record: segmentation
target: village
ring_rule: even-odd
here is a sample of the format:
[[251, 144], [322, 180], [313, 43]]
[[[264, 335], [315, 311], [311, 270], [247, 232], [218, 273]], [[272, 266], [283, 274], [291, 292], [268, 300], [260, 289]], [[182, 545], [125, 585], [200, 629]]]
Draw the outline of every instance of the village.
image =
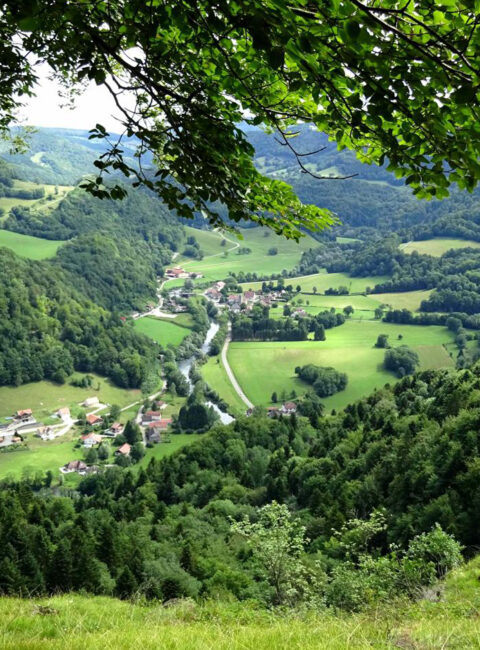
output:
[[[62, 407], [55, 411], [49, 419], [59, 419], [59, 424], [45, 425], [37, 420], [31, 408], [17, 410], [13, 415], [6, 418], [7, 424], [0, 424], [0, 451], [13, 451], [26, 446], [30, 435], [44, 442], [50, 442], [65, 435], [73, 429], [73, 437], [76, 442], [75, 447], [82, 449], [85, 453], [85, 460], [74, 459], [59, 468], [61, 474], [77, 473], [82, 476], [98, 472], [99, 465], [89, 462], [88, 450], [98, 450], [107, 443], [111, 443], [115, 447], [114, 458], [130, 458], [133, 445], [123, 437], [127, 425], [112, 419], [110, 411], [99, 413], [110, 408], [120, 413], [122, 409], [101, 403], [97, 396], [87, 398], [77, 405], [90, 411], [79, 418], [72, 417], [69, 407]], [[172, 418], [163, 415], [168, 403], [156, 398], [152, 401], [140, 404], [134, 422], [140, 434], [139, 444], [146, 448], [162, 442], [170, 442], [169, 428], [172, 424]], [[93, 455], [94, 459], [101, 454]]]
[[[241, 293], [229, 293], [225, 291], [226, 283], [221, 281], [215, 283], [205, 291], [203, 295], [208, 299], [217, 305], [218, 308], [227, 310], [231, 313], [250, 312], [256, 304], [263, 308], [268, 308], [277, 307], [279, 303], [287, 303], [290, 299], [292, 295], [292, 291], [284, 288], [278, 288], [267, 291], [262, 291], [246, 290]], [[291, 310], [291, 315], [298, 318], [307, 317], [307, 312], [303, 309], [299, 307]]]

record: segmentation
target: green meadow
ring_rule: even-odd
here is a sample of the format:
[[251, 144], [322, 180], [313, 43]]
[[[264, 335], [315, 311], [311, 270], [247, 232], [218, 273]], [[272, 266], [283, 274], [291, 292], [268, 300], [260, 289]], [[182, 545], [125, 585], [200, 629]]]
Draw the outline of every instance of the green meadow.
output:
[[137, 331], [149, 337], [164, 347], [170, 344], [175, 346], [180, 344], [183, 340], [190, 332], [188, 328], [172, 322], [174, 319], [167, 320], [149, 316], [147, 316], [136, 320], [134, 326]]
[[[342, 286], [348, 287], [350, 293], [365, 293], [367, 286], [372, 288], [377, 284], [382, 283], [389, 279], [387, 276], [352, 277], [344, 273], [319, 273], [309, 275], [290, 278], [285, 278], [285, 285], [291, 284], [294, 288], [300, 285], [302, 293], [313, 293], [315, 288], [318, 294], [324, 293], [326, 289], [336, 289]], [[249, 289], [260, 290], [263, 282], [249, 282], [241, 284], [244, 290]]]
[[223, 400], [227, 402], [233, 415], [244, 413], [246, 407], [234, 389], [228, 377], [221, 359], [221, 355], [213, 357], [209, 357], [207, 363], [198, 367], [201, 373], [203, 378], [211, 388], [217, 392]]
[[432, 238], [434, 239], [419, 241], [412, 241], [401, 245], [400, 247], [404, 253], [411, 253], [415, 251], [421, 254], [424, 254], [439, 257], [449, 250], [463, 248], [480, 248], [480, 242], [455, 238]]
[[65, 242], [48, 240], [4, 230], [0, 230], [0, 247], [6, 247], [21, 257], [37, 260], [46, 259], [53, 257], [57, 251]]
[[[185, 226], [186, 236], [194, 236], [199, 245], [204, 257], [215, 255], [223, 254], [224, 251], [237, 247], [237, 241], [234, 235], [229, 234], [226, 236], [219, 232], [210, 230], [199, 230], [193, 227]], [[222, 247], [222, 241], [225, 240], [225, 243]]]
[[[58, 205], [61, 200], [65, 197], [67, 193], [75, 188], [71, 186], [40, 184], [28, 181], [23, 181], [15, 179], [13, 182], [13, 188], [21, 190], [31, 190], [39, 187], [43, 187], [45, 191], [45, 197], [36, 199], [27, 199], [12, 197], [0, 197], [0, 213], [3, 209], [2, 221], [6, 218], [12, 207], [21, 206], [38, 208], [38, 212], [49, 212]], [[55, 194], [55, 186], [57, 189], [57, 194]]]
[[[227, 245], [221, 254], [205, 258], [201, 260], [183, 261], [182, 265], [188, 271], [201, 273], [208, 280], [212, 282], [223, 278], [232, 272], [255, 272], [263, 274], [279, 273], [284, 269], [292, 269], [300, 260], [302, 252], [319, 245], [315, 240], [309, 236], [302, 238], [299, 243], [281, 237], [263, 228], [241, 229], [242, 239], [238, 239], [239, 246], [232, 250], [228, 251]], [[251, 249], [251, 254], [239, 255], [237, 251], [239, 247], [246, 247]], [[277, 254], [269, 256], [268, 251], [272, 248], [277, 248]], [[234, 241], [236, 236], [229, 234], [228, 238]]]
[[[443, 345], [452, 341], [452, 335], [445, 327], [433, 326], [426, 327], [411, 325], [399, 325], [373, 321], [348, 320], [344, 325], [326, 331], [327, 340], [323, 342], [308, 341], [292, 342], [239, 342], [229, 345], [228, 360], [239, 383], [251, 401], [258, 405], [268, 405], [273, 391], [281, 395], [284, 390], [288, 393], [294, 389], [299, 395], [305, 392], [309, 386], [296, 377], [294, 371], [295, 367], [311, 363], [322, 366], [330, 366], [347, 373], [349, 381], [345, 390], [322, 400], [328, 409], [339, 409], [396, 379], [394, 375], [383, 368], [384, 350], [373, 347], [379, 334], [388, 334], [391, 346], [406, 344], [419, 354], [422, 369], [454, 366], [454, 362]], [[399, 334], [404, 338], [398, 339]]]
[[27, 434], [28, 449], [0, 453], [0, 478], [11, 476], [19, 479], [26, 474], [34, 475], [38, 472], [43, 473], [48, 470], [52, 471], [54, 475], [58, 475], [60, 467], [73, 460], [84, 458], [84, 448], [75, 448], [77, 436], [73, 437], [71, 431], [63, 437], [50, 441], [43, 441], [31, 434]]
[[411, 311], [417, 311], [420, 307], [421, 302], [429, 298], [433, 290], [419, 290], [406, 292], [370, 294], [370, 298], [390, 307], [394, 309], [407, 309]]
[[116, 404], [122, 407], [141, 399], [141, 392], [137, 389], [125, 389], [117, 387], [107, 379], [91, 373], [94, 378], [92, 388], [80, 388], [72, 386], [68, 383], [73, 377], [81, 377], [84, 373], [76, 373], [62, 385], [47, 381], [33, 382], [16, 387], [8, 386], [0, 386], [0, 418], [11, 416], [14, 411], [31, 407], [38, 421], [43, 421], [61, 407], [69, 407], [74, 415], [82, 408], [78, 405], [88, 397], [97, 396], [101, 403]]

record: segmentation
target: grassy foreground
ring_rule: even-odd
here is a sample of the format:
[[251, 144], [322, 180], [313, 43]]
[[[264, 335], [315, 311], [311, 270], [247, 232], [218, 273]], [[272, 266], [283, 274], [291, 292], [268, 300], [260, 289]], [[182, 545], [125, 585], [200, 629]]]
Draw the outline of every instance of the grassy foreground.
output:
[[396, 603], [382, 606], [373, 612], [353, 615], [322, 612], [303, 614], [293, 612], [278, 614], [256, 609], [247, 603], [220, 604], [212, 602], [200, 605], [187, 601], [168, 608], [158, 604], [149, 605], [133, 604], [106, 597], [94, 597], [70, 594], [46, 599], [31, 600], [14, 598], [0, 598], [0, 645], [5, 650], [81, 649], [98, 650], [129, 650], [135, 648], [146, 650], [311, 650], [380, 649], [437, 650], [441, 648], [452, 650], [468, 650], [480, 647], [480, 590], [478, 586], [479, 558], [451, 574], [439, 602]]

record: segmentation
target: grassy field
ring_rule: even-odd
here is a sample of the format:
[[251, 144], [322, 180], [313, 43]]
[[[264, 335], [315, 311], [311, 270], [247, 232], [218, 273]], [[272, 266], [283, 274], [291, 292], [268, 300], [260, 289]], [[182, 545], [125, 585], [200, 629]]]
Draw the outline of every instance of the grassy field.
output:
[[369, 296], [361, 295], [329, 296], [319, 294], [313, 295], [304, 295], [298, 296], [291, 302], [297, 306], [303, 307], [307, 305], [307, 301], [310, 307], [315, 307], [323, 309], [329, 309], [333, 308], [340, 310], [349, 305], [356, 310], [368, 310], [372, 311], [380, 305], [376, 300]]
[[50, 469], [55, 475], [59, 475], [59, 468], [72, 460], [84, 458], [84, 448], [75, 449], [76, 435], [74, 440], [70, 432], [63, 437], [52, 441], [42, 441], [31, 434], [27, 436], [29, 450], [20, 450], [0, 454], [0, 478], [11, 476], [18, 479], [26, 474], [33, 475], [38, 472], [43, 473]]
[[[189, 271], [202, 273], [207, 280], [214, 281], [224, 278], [230, 272], [255, 272], [265, 274], [279, 273], [284, 269], [292, 269], [299, 261], [303, 251], [320, 245], [308, 235], [301, 239], [299, 243], [278, 236], [264, 228], [242, 229], [243, 240], [238, 240], [239, 246], [251, 248], [252, 252], [247, 255], [238, 255], [235, 250], [229, 251], [224, 258], [224, 253], [210, 258], [206, 257], [200, 261], [185, 261], [181, 264]], [[276, 248], [279, 252], [275, 255], [268, 255], [269, 248]], [[228, 239], [235, 240], [235, 235], [229, 235]]]
[[64, 244], [64, 241], [53, 241], [21, 234], [5, 230], [0, 230], [0, 247], [4, 247], [8, 248], [21, 257], [37, 260], [45, 259], [53, 257], [60, 246]]
[[[332, 288], [336, 289], [341, 286], [345, 286], [349, 289], [350, 293], [360, 293], [365, 292], [366, 287], [372, 287], [387, 280], [388, 276], [371, 276], [363, 278], [355, 278], [343, 273], [320, 273], [310, 275], [291, 278], [285, 278], [285, 285], [291, 284], [295, 289], [299, 284], [302, 292], [312, 293], [315, 286], [319, 294], [323, 293], [327, 289]], [[262, 281], [258, 282], [250, 282], [241, 284], [243, 288], [257, 290], [261, 289]]]
[[415, 251], [419, 253], [439, 257], [449, 250], [469, 247], [476, 248], [480, 248], [480, 243], [475, 241], [458, 239], [459, 238], [434, 238], [434, 239], [419, 241], [412, 241], [401, 245], [400, 247], [404, 253], [411, 253]]
[[411, 311], [417, 311], [419, 308], [422, 301], [429, 298], [433, 290], [420, 290], [416, 291], [413, 291], [397, 293], [387, 293], [371, 294], [370, 298], [395, 309], [407, 309]]
[[144, 317], [135, 321], [135, 329], [140, 332], [151, 338], [158, 343], [165, 347], [170, 344], [175, 346], [180, 344], [183, 340], [191, 331], [187, 328], [165, 319], [161, 319], [153, 317]]
[[[308, 387], [294, 375], [295, 366], [311, 363], [323, 366], [332, 366], [338, 370], [347, 373], [349, 382], [345, 390], [322, 400], [328, 409], [341, 408], [389, 382], [395, 381], [395, 376], [383, 369], [383, 360], [385, 351], [374, 347], [378, 335], [382, 333], [388, 334], [392, 347], [403, 343], [416, 350], [419, 355], [422, 368], [452, 367], [453, 361], [443, 346], [452, 340], [452, 335], [446, 328], [439, 326], [396, 325], [377, 321], [357, 321], [351, 320], [341, 326], [326, 331], [327, 340], [323, 342], [306, 341], [296, 342], [286, 342], [232, 343], [229, 348], [228, 359], [236, 378], [251, 401], [259, 405], [269, 405], [271, 393], [275, 391], [280, 395], [284, 389], [288, 393], [293, 390], [302, 395]], [[398, 341], [399, 333], [404, 337]]]
[[170, 442], [167, 443], [163, 442], [156, 444], [151, 448], [145, 449], [146, 453], [142, 460], [136, 465], [133, 467], [137, 468], [146, 467], [152, 458], [159, 459], [163, 458], [172, 454], [178, 450], [194, 442], [202, 437], [202, 434], [176, 434], [172, 433], [170, 436]]
[[[11, 208], [18, 206], [41, 208], [39, 211], [50, 211], [75, 187], [71, 186], [59, 186], [45, 184], [41, 185], [31, 182], [18, 180], [14, 179], [13, 188], [30, 190], [43, 186], [45, 193], [45, 197], [37, 199], [26, 199], [11, 197], [0, 197], [0, 210], [5, 211], [1, 219], [6, 219]], [[58, 187], [58, 193], [55, 195], [55, 187]]]
[[220, 356], [209, 357], [207, 363], [198, 367], [204, 379], [209, 385], [214, 390], [218, 393], [223, 400], [229, 404], [233, 416], [244, 412], [246, 407], [234, 389], [227, 375]]
[[279, 612], [257, 609], [248, 603], [211, 601], [201, 604], [182, 601], [171, 607], [165, 607], [157, 602], [147, 604], [133, 603], [103, 596], [68, 594], [47, 598], [25, 599], [4, 597], [0, 599], [0, 629], [2, 649], [7, 650], [126, 650], [141, 648], [145, 650], [397, 650], [471, 650], [480, 648], [480, 592], [478, 588], [479, 558], [475, 559], [448, 575], [441, 600], [435, 602], [424, 600], [383, 604], [381, 609], [359, 614], [335, 613], [327, 610], [311, 612], [283, 611]]
[[[0, 418], [11, 415], [14, 411], [26, 408], [32, 408], [35, 417], [40, 422], [62, 406], [69, 406], [74, 415], [82, 408], [77, 405], [90, 396], [98, 396], [101, 403], [116, 404], [122, 407], [141, 399], [141, 391], [134, 389], [122, 389], [112, 384], [109, 380], [90, 373], [94, 376], [93, 387], [89, 388], [80, 388], [72, 386], [68, 383], [60, 385], [47, 381], [34, 382], [17, 387], [4, 386], [0, 388]], [[73, 376], [82, 376], [79, 372]]]
[[187, 236], [194, 236], [200, 247], [204, 257], [221, 254], [226, 250], [236, 247], [236, 240], [235, 235], [228, 234], [225, 245], [222, 246], [222, 242], [225, 238], [223, 234], [219, 232], [208, 230], [201, 230], [187, 226], [185, 228]]

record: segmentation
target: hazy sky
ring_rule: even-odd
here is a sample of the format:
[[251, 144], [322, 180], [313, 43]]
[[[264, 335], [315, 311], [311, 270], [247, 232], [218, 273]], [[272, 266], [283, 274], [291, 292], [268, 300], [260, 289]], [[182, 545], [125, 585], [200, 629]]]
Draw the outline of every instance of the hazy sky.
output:
[[22, 124], [44, 127], [53, 127], [87, 129], [93, 128], [97, 122], [102, 124], [109, 130], [118, 132], [121, 128], [114, 118], [118, 112], [111, 97], [106, 89], [98, 86], [92, 82], [84, 93], [75, 100], [76, 108], [72, 110], [60, 106], [64, 101], [59, 94], [59, 86], [48, 79], [47, 69], [45, 66], [40, 72], [40, 83], [36, 88], [37, 96], [28, 101], [20, 114]]

